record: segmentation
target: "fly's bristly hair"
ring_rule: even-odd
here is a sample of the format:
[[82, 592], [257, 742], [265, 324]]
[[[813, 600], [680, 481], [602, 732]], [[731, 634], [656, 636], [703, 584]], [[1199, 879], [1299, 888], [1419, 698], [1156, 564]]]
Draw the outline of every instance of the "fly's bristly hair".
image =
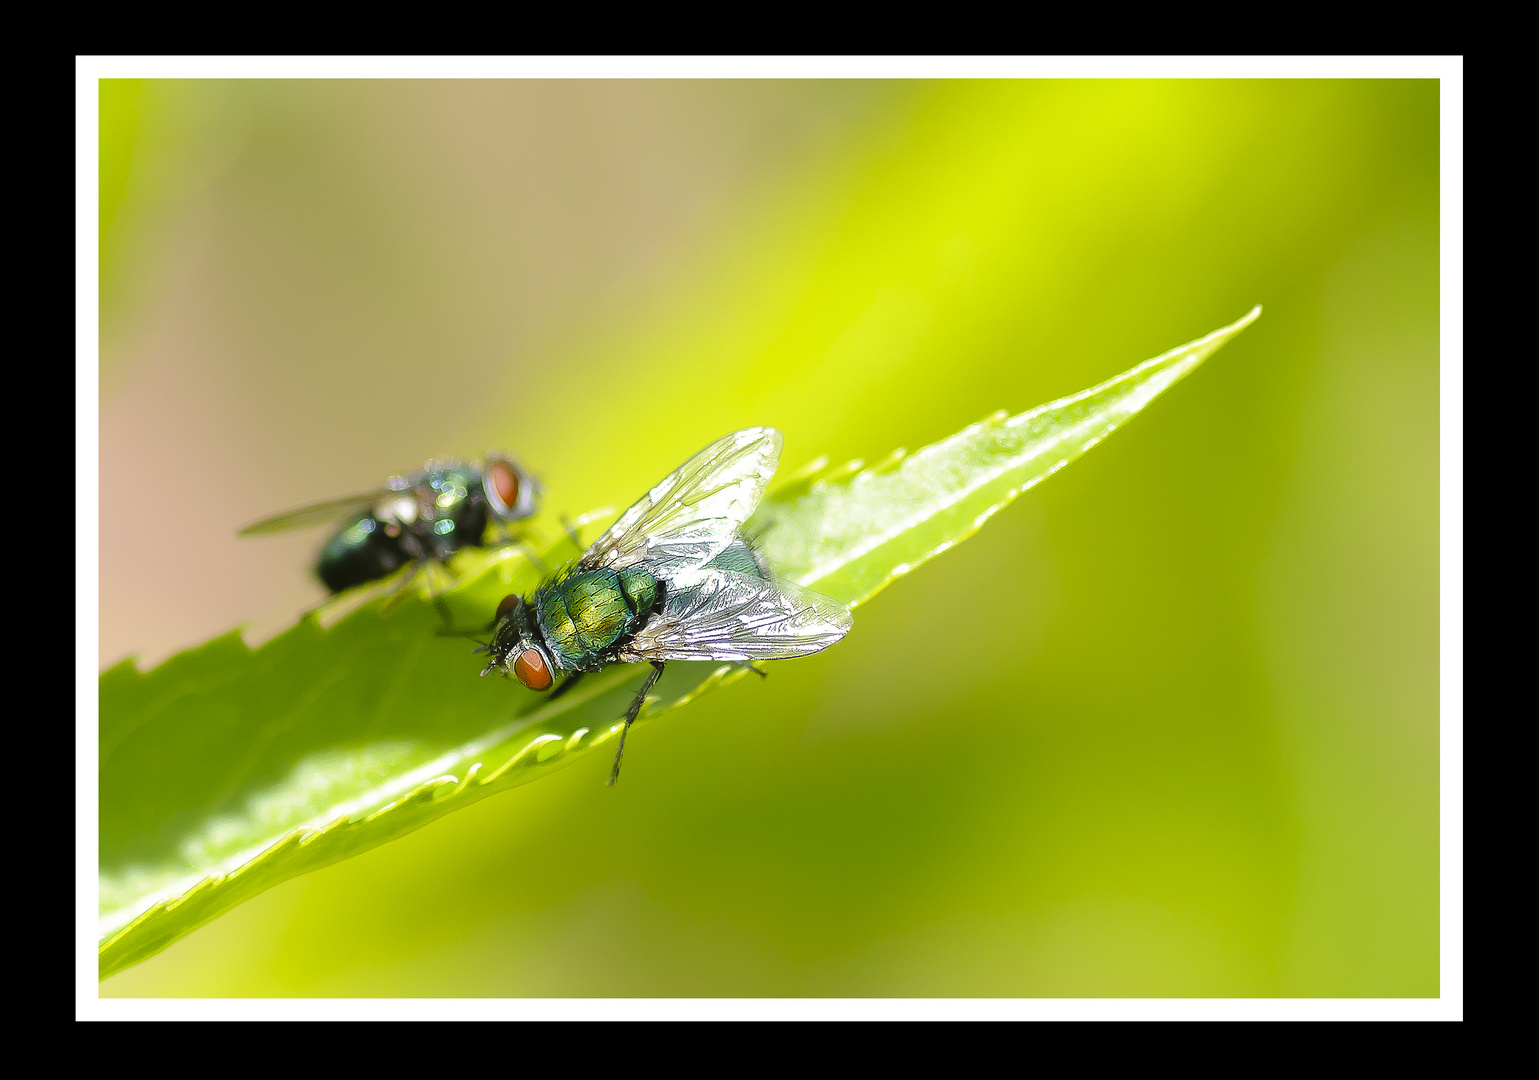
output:
[[[669, 661], [711, 660], [732, 662], [763, 675], [757, 661], [810, 655], [842, 639], [852, 625], [849, 610], [838, 601], [777, 577], [757, 543], [776, 524], [772, 519], [746, 528], [778, 464], [783, 437], [771, 427], [738, 430], [707, 446], [648, 491], [577, 557], [545, 576], [533, 593], [511, 609], [512, 595], [503, 599], [483, 676], [496, 669], [536, 691], [549, 690], [555, 677], [568, 674], [557, 693], [569, 688], [580, 674], [618, 663], [647, 663], [653, 668], [622, 717], [628, 732]], [[572, 600], [568, 616], [547, 627], [544, 612], [564, 607]], [[609, 782], [617, 778], [625, 741], [622, 732]]]
[[[392, 475], [380, 488], [304, 506], [254, 522], [238, 531], [241, 536], [261, 535], [329, 523], [334, 531], [317, 556], [314, 571], [333, 594], [385, 579], [404, 565], [413, 565], [413, 573], [430, 566], [442, 570], [444, 561], [462, 548], [488, 546], [487, 528], [494, 526], [499, 537], [490, 544], [518, 543], [520, 535], [509, 531], [508, 525], [533, 517], [539, 500], [540, 486], [505, 452], [492, 452], [482, 462], [454, 457], [431, 458], [416, 473]], [[511, 471], [518, 494], [510, 508], [487, 495], [490, 465], [501, 462]]]

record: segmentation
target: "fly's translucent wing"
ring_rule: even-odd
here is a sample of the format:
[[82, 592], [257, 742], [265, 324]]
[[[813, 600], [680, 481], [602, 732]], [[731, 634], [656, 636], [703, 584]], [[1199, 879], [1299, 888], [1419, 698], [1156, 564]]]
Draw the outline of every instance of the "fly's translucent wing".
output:
[[285, 512], [259, 521], [241, 529], [237, 534], [241, 536], [267, 534], [302, 527], [330, 523], [346, 515], [367, 509], [383, 495], [392, 494], [389, 490], [377, 490], [314, 504]]
[[787, 582], [768, 581], [728, 571], [706, 568], [682, 580], [670, 582], [663, 609], [651, 618], [619, 655], [626, 662], [653, 660], [702, 660], [747, 661], [795, 657], [818, 652], [840, 640], [852, 626], [852, 614], [835, 600]]
[[738, 530], [754, 510], [777, 466], [783, 438], [775, 429], [762, 427], [739, 430], [712, 443], [662, 480], [628, 510], [587, 551], [580, 561], [581, 568], [641, 566], [665, 579], [691, 571], [711, 560], [733, 541]]

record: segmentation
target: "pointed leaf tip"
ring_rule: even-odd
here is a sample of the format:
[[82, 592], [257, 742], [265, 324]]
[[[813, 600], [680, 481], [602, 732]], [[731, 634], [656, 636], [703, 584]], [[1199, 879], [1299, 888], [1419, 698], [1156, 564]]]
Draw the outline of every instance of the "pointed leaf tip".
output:
[[[100, 676], [100, 976], [106, 976], [149, 957], [204, 923], [273, 885], [387, 842], [496, 792], [543, 776], [617, 737], [619, 717], [644, 672], [623, 666], [605, 669], [559, 700], [539, 699], [499, 680], [478, 679], [456, 639], [437, 636], [438, 617], [431, 603], [404, 603], [387, 616], [376, 600], [323, 627], [314, 615], [254, 649], [229, 633], [141, 673], [132, 663], [116, 665]], [[774, 521], [760, 545], [778, 573], [853, 607], [971, 534], [1014, 498], [1091, 448], [1260, 316], [1259, 305], [1241, 319], [1087, 390], [1016, 415], [997, 414], [911, 454], [887, 454], [875, 466], [814, 464], [765, 498], [754, 522]], [[535, 571], [524, 563], [490, 557], [460, 564], [465, 576], [448, 597], [466, 614], [490, 612], [508, 591], [532, 585]], [[715, 663], [671, 664], [638, 725], [745, 674]], [[549, 549], [552, 566], [571, 554], [564, 538]]]

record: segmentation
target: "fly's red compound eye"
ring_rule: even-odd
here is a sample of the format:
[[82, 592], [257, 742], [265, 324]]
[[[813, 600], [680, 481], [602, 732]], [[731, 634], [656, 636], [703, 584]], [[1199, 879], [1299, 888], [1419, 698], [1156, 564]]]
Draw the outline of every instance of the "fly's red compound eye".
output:
[[504, 597], [497, 607], [493, 624], [501, 622], [504, 617], [522, 604], [521, 597], [515, 593]]
[[492, 460], [487, 464], [486, 475], [492, 492], [501, 504], [501, 512], [503, 516], [515, 512], [519, 507], [520, 480], [516, 470], [508, 461]]
[[532, 690], [539, 691], [547, 690], [551, 687], [553, 680], [549, 667], [538, 649], [528, 648], [520, 652], [513, 664], [514, 674], [523, 685]]

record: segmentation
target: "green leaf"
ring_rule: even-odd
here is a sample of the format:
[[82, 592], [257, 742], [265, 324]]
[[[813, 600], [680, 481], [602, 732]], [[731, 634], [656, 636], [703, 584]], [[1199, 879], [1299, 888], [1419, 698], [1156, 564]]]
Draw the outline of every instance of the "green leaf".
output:
[[[585, 679], [572, 693], [551, 701], [502, 679], [475, 679], [479, 665], [463, 637], [446, 636], [436, 607], [410, 598], [394, 607], [375, 598], [326, 626], [324, 610], [253, 650], [235, 631], [173, 657], [147, 673], [125, 660], [100, 678], [100, 976], [106, 977], [154, 954], [209, 920], [277, 883], [375, 847], [461, 807], [550, 772], [615, 739], [624, 707], [645, 669], [621, 665]], [[815, 462], [766, 497], [750, 527], [776, 571], [855, 608], [891, 582], [975, 532], [991, 515], [1105, 437], [1259, 316], [1259, 307], [1239, 321], [1083, 392], [1012, 417], [1001, 413], [910, 455], [896, 452], [875, 466]], [[441, 601], [456, 625], [483, 624], [503, 594], [532, 589], [540, 574], [515, 548], [461, 554], [452, 565], [458, 581]], [[725, 665], [673, 663], [637, 723], [645, 722], [745, 673]], [[564, 540], [542, 562], [571, 558], [580, 549]]]

